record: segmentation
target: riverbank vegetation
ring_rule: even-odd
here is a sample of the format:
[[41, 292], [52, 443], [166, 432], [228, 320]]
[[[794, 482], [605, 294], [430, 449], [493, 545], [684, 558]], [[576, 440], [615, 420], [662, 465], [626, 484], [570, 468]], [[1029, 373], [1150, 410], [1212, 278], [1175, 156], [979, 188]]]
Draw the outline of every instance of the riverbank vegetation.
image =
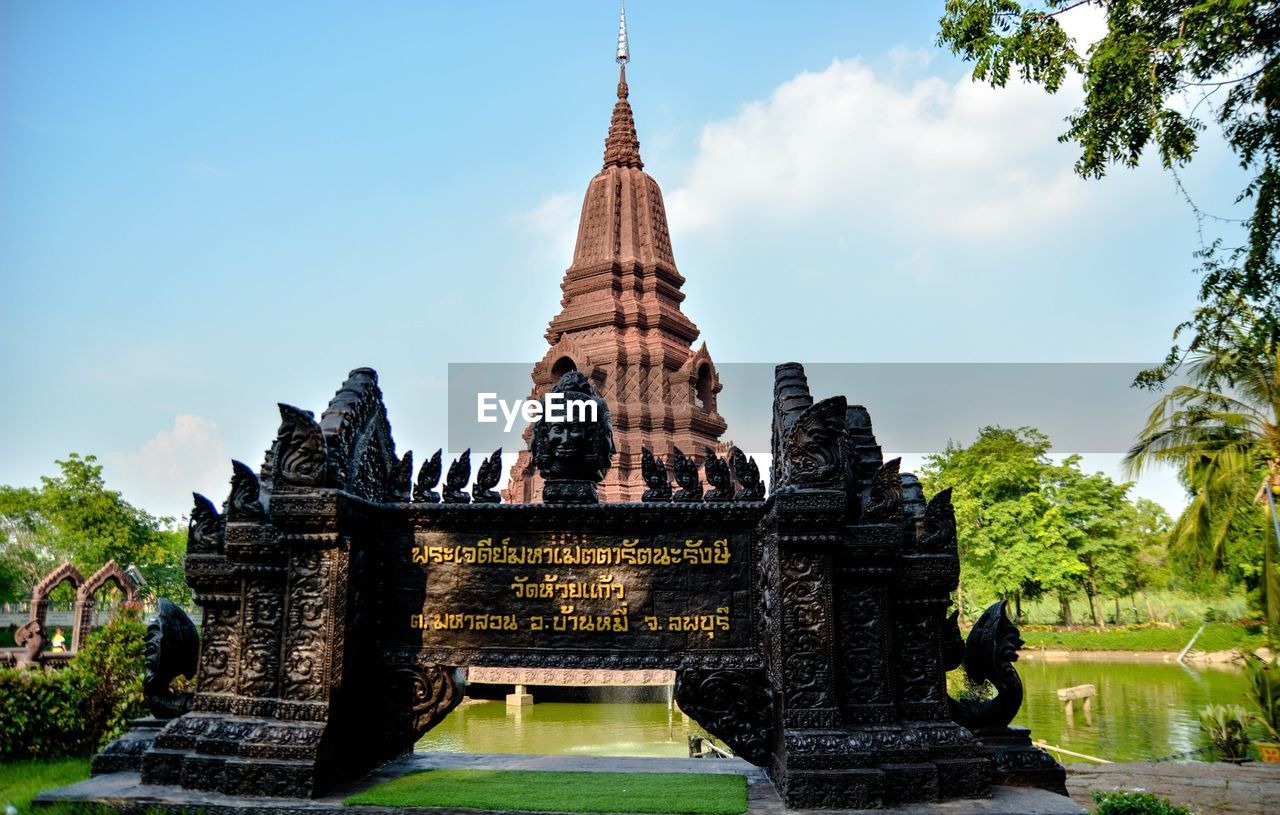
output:
[[[1200, 627], [1192, 621], [1176, 625], [1112, 627], [1102, 630], [1082, 626], [1071, 628], [1057, 626], [1023, 625], [1021, 634], [1027, 648], [1051, 650], [1178, 653], [1189, 643]], [[1235, 649], [1248, 653], [1265, 645], [1265, 633], [1262, 624], [1212, 623], [1206, 625], [1195, 642], [1195, 650], [1207, 652], [1217, 652]]]

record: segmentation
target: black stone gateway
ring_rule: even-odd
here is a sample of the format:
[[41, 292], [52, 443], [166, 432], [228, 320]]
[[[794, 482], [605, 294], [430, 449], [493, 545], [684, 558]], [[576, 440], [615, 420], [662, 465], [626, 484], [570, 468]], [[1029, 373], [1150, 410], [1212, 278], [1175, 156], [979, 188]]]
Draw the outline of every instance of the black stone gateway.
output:
[[[246, 795], [308, 798], [406, 751], [462, 699], [461, 668], [472, 664], [570, 668], [669, 668], [678, 671], [676, 699], [682, 710], [752, 763], [765, 766], [789, 808], [862, 808], [989, 795], [993, 783], [1043, 787], [1065, 794], [1063, 769], [1030, 744], [1026, 729], [1007, 727], [1022, 698], [1013, 665], [1020, 640], [999, 606], [989, 610], [965, 646], [948, 607], [958, 579], [955, 522], [947, 492], [926, 502], [916, 479], [883, 459], [866, 410], [837, 397], [814, 403], [801, 365], [785, 364], [775, 371], [770, 495], [764, 500], [757, 464], [735, 449], [726, 461], [709, 454], [704, 466], [710, 492], [688, 457], [672, 462], [680, 488], [673, 496], [664, 464], [645, 452], [646, 502], [595, 504], [595, 487], [614, 453], [607, 409], [595, 425], [534, 430], [539, 463], [557, 504], [496, 504], [497, 454], [481, 463], [471, 501], [469, 452], [444, 471], [439, 453], [424, 464], [414, 484], [411, 453], [398, 458], [374, 371], [354, 370], [318, 421], [310, 413], [281, 404], [281, 429], [258, 474], [236, 462], [230, 495], [221, 512], [198, 495], [192, 515], [185, 571], [204, 614], [195, 694], [188, 712], [108, 746], [101, 766], [139, 765], [143, 782]], [[948, 699], [944, 671], [960, 664], [1001, 691], [990, 703]], [[566, 390], [596, 398], [588, 383], [561, 380]]]

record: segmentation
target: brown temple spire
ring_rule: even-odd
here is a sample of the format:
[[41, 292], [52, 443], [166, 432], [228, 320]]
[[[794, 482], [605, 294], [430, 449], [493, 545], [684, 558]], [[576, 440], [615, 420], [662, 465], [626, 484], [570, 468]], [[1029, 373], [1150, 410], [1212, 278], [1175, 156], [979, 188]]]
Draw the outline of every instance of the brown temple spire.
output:
[[628, 100], [629, 90], [626, 82], [625, 63], [620, 66], [620, 75], [617, 90], [617, 101], [614, 109], [608, 134], [605, 141], [604, 164], [605, 169], [612, 166], [643, 168], [632, 110]]
[[[532, 399], [539, 399], [568, 371], [581, 372], [610, 407], [617, 457], [598, 490], [602, 501], [639, 501], [646, 488], [642, 470], [644, 449], [663, 461], [671, 461], [677, 446], [701, 463], [704, 450], [716, 447], [727, 426], [715, 405], [720, 383], [705, 342], [694, 348], [700, 329], [681, 311], [683, 278], [676, 267], [661, 190], [642, 165], [625, 74], [629, 53], [624, 10], [620, 21], [616, 59], [621, 66], [617, 100], [605, 146], [603, 169], [589, 182], [583, 202], [573, 257], [561, 284], [561, 310], [549, 323], [545, 336], [550, 348], [532, 370]], [[506, 494], [508, 502], [521, 503], [539, 500], [543, 483], [528, 450], [520, 452]]]

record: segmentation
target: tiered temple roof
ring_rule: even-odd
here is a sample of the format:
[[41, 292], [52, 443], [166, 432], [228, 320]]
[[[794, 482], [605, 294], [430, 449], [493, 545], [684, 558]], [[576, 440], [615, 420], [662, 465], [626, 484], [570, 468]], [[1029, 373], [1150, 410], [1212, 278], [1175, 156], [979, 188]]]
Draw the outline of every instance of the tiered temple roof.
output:
[[[587, 185], [573, 258], [562, 282], [561, 312], [552, 319], [545, 336], [551, 348], [533, 368], [533, 398], [540, 398], [562, 374], [573, 369], [584, 373], [610, 406], [618, 455], [599, 490], [601, 501], [638, 501], [645, 487], [640, 475], [642, 446], [670, 464], [673, 445], [701, 463], [706, 446], [716, 446], [727, 425], [715, 408], [721, 386], [705, 342], [693, 349], [700, 330], [681, 310], [683, 279], [675, 263], [661, 190], [655, 180], [644, 172], [626, 78], [627, 49], [624, 28], [619, 35], [620, 73], [616, 101], [605, 145], [603, 168]], [[542, 484], [527, 452], [523, 452], [514, 467], [505, 499], [513, 503], [540, 499]]]

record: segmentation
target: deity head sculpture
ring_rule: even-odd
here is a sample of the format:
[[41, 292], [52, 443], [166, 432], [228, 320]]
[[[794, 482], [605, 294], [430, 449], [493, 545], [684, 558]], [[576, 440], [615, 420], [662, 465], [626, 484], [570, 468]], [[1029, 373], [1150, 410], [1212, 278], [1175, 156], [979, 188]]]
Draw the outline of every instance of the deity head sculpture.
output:
[[544, 480], [544, 500], [551, 502], [595, 503], [595, 486], [610, 468], [615, 451], [610, 414], [605, 400], [596, 394], [585, 376], [576, 370], [564, 374], [542, 399], [543, 416], [534, 424], [531, 441], [532, 458]]

